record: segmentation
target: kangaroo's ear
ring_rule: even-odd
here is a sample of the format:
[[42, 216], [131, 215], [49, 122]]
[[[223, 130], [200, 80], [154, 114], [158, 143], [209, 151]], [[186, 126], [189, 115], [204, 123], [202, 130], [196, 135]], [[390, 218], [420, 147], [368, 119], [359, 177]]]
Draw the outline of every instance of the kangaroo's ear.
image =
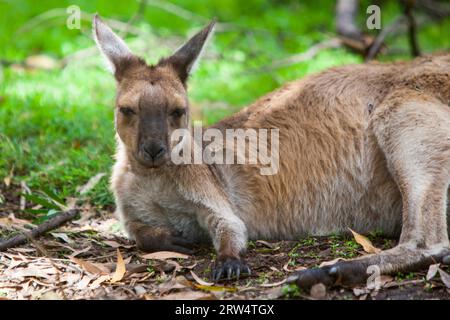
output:
[[106, 59], [109, 68], [116, 77], [119, 80], [125, 68], [133, 61], [139, 59], [135, 56], [134, 56], [123, 40], [118, 36], [101, 20], [97, 14], [93, 17], [93, 30], [94, 38], [100, 50]]
[[187, 79], [189, 75], [195, 68], [209, 39], [210, 39], [214, 32], [214, 28], [216, 23], [215, 19], [203, 29], [195, 35], [172, 55], [168, 58], [160, 60], [160, 64], [171, 64], [175, 70], [184, 84]]

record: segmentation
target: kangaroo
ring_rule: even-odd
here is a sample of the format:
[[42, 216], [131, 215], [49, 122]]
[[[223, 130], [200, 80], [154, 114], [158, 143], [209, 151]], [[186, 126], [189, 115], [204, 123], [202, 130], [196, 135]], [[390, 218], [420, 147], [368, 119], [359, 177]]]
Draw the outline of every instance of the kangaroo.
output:
[[383, 274], [412, 270], [443, 259], [450, 254], [447, 220], [450, 174], [450, 54], [418, 58], [410, 62], [374, 63], [333, 68], [287, 84], [211, 127], [221, 131], [231, 128], [279, 128], [279, 169], [275, 175], [260, 174], [261, 164], [173, 164], [169, 158], [175, 143], [169, 138], [176, 129], [191, 129], [186, 82], [213, 31], [215, 23], [211, 22], [172, 55], [162, 59], [155, 65], [149, 65], [132, 53], [126, 45], [97, 15], [93, 20], [94, 37], [100, 50], [107, 59], [117, 82], [115, 116], [117, 151], [111, 182], [117, 208], [116, 212], [126, 231], [140, 249], [147, 251], [170, 250], [190, 253], [193, 243], [211, 241], [218, 255], [211, 275], [215, 281], [251, 272], [244, 258], [248, 239], [295, 240], [308, 235], [326, 235], [345, 232], [350, 228], [362, 233], [380, 229], [386, 236], [400, 236], [399, 244], [391, 249], [319, 268], [300, 271], [288, 279], [302, 287], [309, 287], [319, 282], [328, 286], [359, 283], [368, 279], [367, 269], [375, 264]]

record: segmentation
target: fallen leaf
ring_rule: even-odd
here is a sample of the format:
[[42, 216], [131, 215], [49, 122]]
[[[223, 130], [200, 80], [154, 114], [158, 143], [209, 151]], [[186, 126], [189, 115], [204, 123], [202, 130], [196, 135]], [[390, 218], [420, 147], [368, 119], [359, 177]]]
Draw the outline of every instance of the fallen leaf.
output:
[[159, 286], [158, 290], [160, 294], [163, 294], [173, 290], [184, 289], [191, 286], [189, 281], [182, 276], [181, 276], [174, 278], [169, 281], [165, 282]]
[[111, 283], [115, 283], [121, 280], [122, 280], [123, 276], [125, 275], [126, 269], [124, 261], [119, 249], [117, 249], [117, 263], [115, 272], [111, 280]]
[[93, 290], [97, 288], [104, 282], [110, 279], [110, 275], [102, 275], [92, 282], [90, 286], [90, 289]]
[[395, 280], [394, 279], [392, 276], [386, 275], [381, 275], [380, 278], [380, 286], [383, 287], [387, 285], [389, 283]]
[[277, 299], [283, 296], [284, 294], [283, 288], [281, 287], [274, 287], [264, 292], [267, 294], [267, 299], [273, 300], [271, 299]]
[[39, 299], [42, 300], [62, 300], [62, 298], [57, 292], [53, 291], [49, 291], [41, 295]]
[[122, 246], [118, 243], [118, 242], [110, 240], [105, 240], [101, 242], [103, 242], [103, 243], [108, 245], [109, 246], [113, 248], [118, 248]]
[[216, 298], [212, 295], [213, 294], [197, 291], [181, 291], [183, 292], [179, 292], [166, 295], [162, 297], [161, 296], [161, 300], [212, 300]]
[[274, 287], [279, 286], [285, 283], [286, 281], [286, 279], [283, 280], [278, 282], [272, 283], [268, 283], [262, 284], [259, 286], [264, 287]]
[[197, 288], [205, 291], [218, 292], [226, 291], [227, 292], [236, 292], [238, 289], [234, 287], [216, 286], [207, 286], [203, 285], [195, 284], [196, 289]]
[[142, 255], [141, 258], [146, 259], [166, 260], [167, 259], [186, 259], [190, 257], [187, 255], [176, 252], [166, 251], [158, 251], [160, 252], [156, 252], [148, 254]]
[[[174, 272], [174, 273], [178, 272], [182, 269], [181, 265], [176, 262], [171, 260], [169, 260], [165, 261], [166, 265], [163, 267], [163, 271], [165, 272]], [[169, 270], [170, 268], [170, 271]]]
[[353, 294], [357, 297], [358, 297], [362, 295], [367, 295], [370, 291], [369, 289], [365, 288], [353, 288]]
[[55, 232], [51, 233], [51, 235], [64, 241], [69, 244], [73, 243], [73, 240], [70, 239], [66, 233], [58, 233]]
[[37, 268], [33, 266], [26, 268], [16, 268], [13, 270], [6, 270], [3, 274], [12, 278], [29, 277], [40, 278], [49, 279], [53, 277], [57, 272], [54, 268], [47, 268], [45, 269], [41, 268]]
[[289, 263], [290, 261], [287, 262], [287, 263], [283, 265], [283, 270], [285, 270], [287, 272], [293, 272], [307, 269], [306, 267], [300, 266], [296, 267], [292, 269], [289, 269]]
[[34, 226], [30, 221], [22, 219], [16, 218], [14, 214], [10, 213], [7, 217], [0, 218], [0, 226], [8, 228], [12, 227], [16, 227], [17, 228], [22, 229], [26, 226]]
[[190, 272], [195, 281], [199, 284], [205, 286], [211, 286], [215, 283], [211, 282], [207, 282], [203, 280], [198, 276], [191, 270], [190, 271]]
[[33, 248], [11, 248], [10, 250], [15, 251], [13, 252], [25, 253], [29, 253], [34, 252], [37, 250]]
[[84, 290], [89, 284], [91, 280], [91, 278], [87, 276], [85, 276], [77, 283], [76, 288], [76, 289], [80, 290]]
[[316, 283], [318, 284], [313, 285], [310, 290], [310, 296], [316, 299], [322, 299], [326, 297], [327, 292], [326, 287], [325, 285], [321, 283]]
[[381, 252], [381, 249], [374, 247], [370, 240], [366, 237], [362, 235], [361, 235], [349, 228], [349, 229], [352, 233], [354, 237], [356, 242], [360, 244], [363, 248], [365, 252], [370, 253], [377, 253]]
[[88, 261], [73, 257], [74, 256], [70, 256], [69, 259], [74, 262], [81, 266], [83, 270], [84, 270], [92, 274], [97, 275], [105, 274], [105, 271], [100, 268], [94, 264]]
[[338, 258], [334, 259], [330, 261], [326, 261], [322, 262], [319, 266], [320, 268], [326, 266], [334, 265], [336, 263], [340, 261], [342, 261], [345, 259], [341, 258]]
[[448, 289], [449, 287], [450, 289], [450, 275], [443, 270], [439, 268], [439, 273], [442, 281]]
[[440, 264], [439, 263], [437, 264], [431, 264], [429, 268], [426, 276], [426, 280], [429, 281], [433, 278], [434, 278], [437, 273], [439, 269]]
[[270, 249], [274, 250], [278, 250], [280, 248], [275, 242], [275, 244], [267, 242], [268, 241], [258, 240], [255, 242], [263, 245]]
[[86, 252], [92, 249], [92, 246], [89, 246], [85, 248], [80, 250], [75, 251], [71, 254], [68, 256], [74, 257], [81, 254]]
[[276, 272], [280, 272], [280, 270], [275, 267], [271, 266], [269, 267], [272, 271]]

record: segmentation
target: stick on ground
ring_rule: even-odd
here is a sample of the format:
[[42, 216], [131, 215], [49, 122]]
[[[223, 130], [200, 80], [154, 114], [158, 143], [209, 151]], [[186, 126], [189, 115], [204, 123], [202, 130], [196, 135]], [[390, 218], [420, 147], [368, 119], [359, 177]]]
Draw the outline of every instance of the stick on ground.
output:
[[15, 236], [5, 240], [0, 241], [0, 252], [7, 250], [9, 248], [15, 247], [26, 243], [31, 239], [35, 239], [39, 237], [47, 232], [60, 226], [68, 221], [72, 220], [78, 213], [78, 209], [71, 209], [55, 216], [46, 221], [39, 225], [35, 228], [30, 231], [26, 231], [21, 234]]

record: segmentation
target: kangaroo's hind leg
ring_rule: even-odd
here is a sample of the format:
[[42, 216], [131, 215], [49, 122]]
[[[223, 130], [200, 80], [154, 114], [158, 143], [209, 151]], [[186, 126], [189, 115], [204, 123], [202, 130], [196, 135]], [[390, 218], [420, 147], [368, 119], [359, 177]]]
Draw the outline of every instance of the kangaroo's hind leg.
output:
[[302, 287], [308, 287], [319, 282], [329, 285], [362, 283], [368, 279], [369, 273], [376, 268], [384, 274], [402, 271], [411, 271], [441, 260], [450, 254], [450, 250], [447, 226], [447, 197], [450, 180], [450, 108], [434, 99], [414, 91], [405, 90], [396, 92], [386, 99], [384, 104], [379, 106], [372, 115], [371, 129], [386, 158], [388, 169], [398, 186], [402, 196], [402, 231], [398, 245], [392, 249], [350, 260], [339, 262], [333, 265], [311, 270], [301, 271], [289, 279]]

